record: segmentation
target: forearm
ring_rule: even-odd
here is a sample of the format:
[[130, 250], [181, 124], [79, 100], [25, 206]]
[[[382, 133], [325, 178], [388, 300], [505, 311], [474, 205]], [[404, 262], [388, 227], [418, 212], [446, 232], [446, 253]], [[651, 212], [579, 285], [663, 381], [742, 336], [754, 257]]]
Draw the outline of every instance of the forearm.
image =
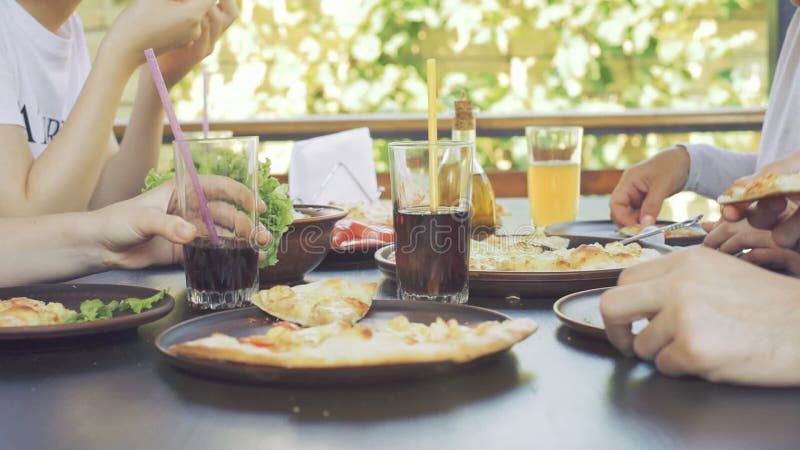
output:
[[161, 146], [163, 130], [163, 109], [149, 72], [144, 66], [140, 73], [137, 93], [127, 129], [118, 151], [106, 164], [96, 188], [90, 204], [90, 209], [97, 209], [112, 203], [131, 198], [140, 193], [143, 186], [143, 181], [148, 171], [157, 165]]
[[753, 153], [737, 153], [705, 144], [680, 144], [688, 150], [690, 161], [690, 169], [685, 188], [710, 198], [716, 198], [735, 182], [739, 178], [755, 173], [757, 155]]
[[124, 58], [116, 56], [114, 46], [104, 41], [87, 80], [62, 129], [40, 157], [34, 161], [28, 171], [21, 197], [13, 203], [18, 208], [15, 215], [32, 215], [48, 213], [86, 210], [94, 192], [104, 166], [109, 148], [109, 134], [113, 124], [114, 114], [119, 103], [125, 84], [138, 62], [133, 60], [127, 63]]
[[103, 252], [99, 245], [92, 241], [91, 235], [96, 227], [94, 213], [68, 213], [63, 214], [24, 218], [12, 218], [0, 219], [0, 234], [7, 237], [0, 241], [0, 252], [3, 256], [0, 260], [0, 286], [20, 285], [51, 280], [61, 280], [104, 268]]

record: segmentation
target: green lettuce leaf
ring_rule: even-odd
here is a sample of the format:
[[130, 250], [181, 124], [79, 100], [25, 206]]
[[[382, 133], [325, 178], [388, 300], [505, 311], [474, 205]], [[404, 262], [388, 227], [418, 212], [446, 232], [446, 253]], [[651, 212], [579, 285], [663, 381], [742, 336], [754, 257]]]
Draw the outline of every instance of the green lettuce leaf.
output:
[[[258, 174], [258, 188], [260, 196], [267, 206], [266, 211], [260, 214], [259, 220], [270, 232], [273, 238], [271, 242], [260, 249], [265, 252], [266, 258], [259, 263], [260, 268], [271, 266], [278, 262], [277, 254], [281, 237], [293, 221], [293, 204], [288, 195], [288, 186], [279, 182], [276, 178], [271, 175], [271, 161], [267, 159], [259, 163]], [[199, 174], [210, 173], [224, 175], [244, 184], [248, 185], [248, 164], [244, 154], [231, 152], [217, 152], [200, 157], [193, 155], [195, 165]], [[170, 167], [165, 172], [160, 174], [151, 169], [145, 179], [145, 190], [150, 190], [171, 179], [175, 176], [175, 167]]]
[[99, 299], [89, 299], [82, 301], [79, 307], [79, 312], [73, 314], [64, 321], [67, 323], [77, 323], [110, 319], [117, 313], [132, 312], [137, 314], [150, 309], [167, 295], [167, 290], [163, 290], [152, 296], [145, 298], [128, 298], [121, 300], [115, 300], [105, 303]]
[[130, 311], [137, 314], [143, 311], [151, 309], [153, 305], [161, 300], [166, 296], [167, 292], [165, 289], [152, 296], [145, 298], [129, 298], [125, 299], [120, 302], [119, 312], [123, 312]]

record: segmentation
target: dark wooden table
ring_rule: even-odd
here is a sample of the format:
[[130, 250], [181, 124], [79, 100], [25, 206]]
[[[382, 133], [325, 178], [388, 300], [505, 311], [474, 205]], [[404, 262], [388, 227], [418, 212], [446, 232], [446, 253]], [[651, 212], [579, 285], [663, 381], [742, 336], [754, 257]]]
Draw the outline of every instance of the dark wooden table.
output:
[[[187, 310], [183, 298], [184, 275], [177, 269], [98, 273], [79, 281], [133, 284], [171, 289], [177, 293], [178, 306], [168, 317], [130, 332], [37, 344], [0, 345], [0, 450], [35, 449], [357, 449], [524, 449], [650, 449], [673, 448], [702, 449], [783, 449], [800, 447], [800, 389], [761, 389], [712, 384], [694, 379], [670, 379], [657, 374], [649, 364], [621, 357], [608, 344], [579, 336], [562, 327], [551, 311], [552, 301], [530, 301], [514, 307], [501, 300], [471, 299], [472, 304], [493, 308], [515, 317], [531, 317], [541, 325], [538, 332], [495, 363], [459, 375], [402, 383], [340, 387], [300, 387], [235, 384], [197, 377], [172, 368], [158, 354], [152, 342], [164, 328], [198, 314]], [[309, 280], [335, 275], [364, 280], [381, 279], [376, 269], [343, 272], [314, 272]], [[381, 285], [380, 298], [390, 298], [395, 288], [390, 281]]]

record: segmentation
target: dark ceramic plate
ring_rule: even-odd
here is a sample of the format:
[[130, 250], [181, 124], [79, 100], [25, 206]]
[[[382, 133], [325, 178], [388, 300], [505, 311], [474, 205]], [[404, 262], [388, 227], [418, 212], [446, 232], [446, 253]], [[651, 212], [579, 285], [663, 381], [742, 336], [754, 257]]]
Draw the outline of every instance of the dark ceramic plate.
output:
[[[628, 237], [619, 233], [616, 225], [612, 222], [608, 220], [599, 220], [595, 221], [581, 221], [560, 223], [549, 226], [544, 230], [548, 235], [566, 236], [579, 236], [621, 239]], [[691, 237], [672, 237], [664, 240], [667, 245], [680, 246], [701, 245], [705, 236], [705, 232], [699, 225], [691, 228], [702, 232], [703, 236]], [[658, 221], [655, 226], [663, 226], [675, 223], [671, 221]]]
[[[116, 316], [111, 319], [80, 323], [44, 326], [0, 327], [0, 341], [61, 338], [118, 331], [136, 327], [162, 318], [172, 310], [175, 303], [171, 295], [167, 295], [150, 309], [139, 314], [129, 313]], [[127, 298], [145, 298], [157, 294], [158, 290], [144, 287], [121, 285], [95, 284], [44, 284], [19, 287], [0, 288], [0, 299], [7, 299], [13, 297], [28, 297], [38, 300], [62, 303], [66, 308], [78, 311], [81, 301], [98, 298], [105, 302]]]
[[[600, 309], [600, 301], [601, 295], [610, 288], [600, 288], [576, 293], [565, 296], [554, 303], [553, 309], [557, 317], [568, 327], [579, 333], [600, 339], [606, 339], [604, 325]], [[637, 333], [646, 325], [647, 321], [638, 321], [633, 324], [633, 332]]]
[[[469, 284], [470, 296], [495, 297], [508, 297], [547, 299], [554, 299], [570, 293], [596, 288], [614, 286], [622, 269], [599, 270], [548, 272], [470, 271], [469, 278]], [[393, 251], [393, 244], [376, 252], [375, 259], [379, 269], [386, 277], [396, 279], [395, 261], [388, 259], [388, 255]], [[570, 247], [576, 247], [582, 244], [600, 243], [605, 244], [617, 239], [577, 236], [564, 236], [570, 238]], [[643, 244], [644, 247], [656, 249], [663, 254], [671, 252], [671, 248], [660, 245]]]
[[[272, 366], [251, 365], [221, 361], [204, 360], [175, 355], [168, 350], [170, 346], [219, 332], [236, 337], [242, 337], [265, 333], [273, 323], [266, 314], [257, 308], [252, 307], [207, 315], [183, 322], [166, 330], [157, 337], [156, 346], [171, 364], [198, 375], [234, 381], [245, 382], [295, 384], [337, 384], [368, 383], [404, 380], [450, 374], [468, 369], [495, 359], [503, 353], [505, 349], [466, 363], [445, 362], [316, 369], [290, 369]], [[389, 300], [375, 300], [365, 319], [389, 319], [401, 314], [405, 315], [413, 322], [430, 323], [441, 317], [446, 320], [452, 318], [466, 324], [495, 320], [501, 321], [509, 319], [505, 315], [485, 309], [470, 306], [425, 302]]]

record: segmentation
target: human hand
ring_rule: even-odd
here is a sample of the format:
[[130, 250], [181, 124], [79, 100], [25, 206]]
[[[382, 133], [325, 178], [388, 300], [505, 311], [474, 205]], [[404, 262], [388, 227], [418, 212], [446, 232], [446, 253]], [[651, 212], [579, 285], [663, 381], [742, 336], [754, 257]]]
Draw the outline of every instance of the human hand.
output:
[[[796, 295], [800, 281], [758, 268], [716, 251], [699, 247], [672, 254], [625, 270], [620, 277], [619, 286], [603, 293], [600, 306], [609, 340], [623, 353], [654, 362], [659, 371], [670, 376], [696, 375], [716, 382], [765, 385], [800, 385], [800, 355], [794, 350], [800, 343], [800, 296]], [[644, 318], [649, 319], [649, 325], [635, 337], [631, 332], [631, 323]]]
[[705, 246], [730, 254], [734, 254], [747, 249], [751, 250], [739, 257], [741, 259], [772, 270], [784, 270], [796, 274], [800, 274], [800, 254], [794, 251], [785, 249], [777, 245], [772, 238], [771, 231], [753, 228], [745, 219], [734, 223], [722, 221], [710, 231], [703, 242]]
[[660, 152], [655, 156], [633, 166], [626, 170], [612, 193], [610, 202], [611, 218], [618, 226], [626, 226], [640, 223], [646, 226], [654, 225], [664, 200], [668, 197], [680, 191], [686, 182], [688, 176], [690, 162], [688, 153], [684, 147], [677, 147]]
[[[786, 248], [794, 248], [800, 239], [800, 215], [796, 214], [798, 201], [800, 201], [800, 196], [794, 195], [787, 195], [783, 197], [768, 198], [753, 202], [747, 202], [723, 206], [722, 213], [724, 219], [732, 223], [746, 218], [753, 227], [772, 231], [772, 238], [777, 245]], [[745, 185], [753, 179], [770, 174], [780, 175], [787, 174], [794, 174], [800, 172], [800, 152], [795, 152], [785, 159], [774, 162], [765, 166], [756, 174], [736, 180], [737, 185]]]
[[172, 86], [178, 82], [198, 63], [213, 52], [216, 43], [222, 35], [239, 15], [239, 10], [235, 0], [220, 0], [219, 4], [210, 8], [201, 22], [201, 32], [199, 37], [187, 45], [171, 50], [162, 55], [158, 59], [161, 70], [167, 85]]
[[[171, 180], [156, 188], [127, 201], [118, 203], [92, 213], [96, 215], [93, 222], [99, 226], [91, 231], [93, 238], [102, 248], [104, 265], [113, 268], [137, 269], [153, 265], [174, 264], [182, 260], [182, 244], [190, 242], [197, 236], [200, 226], [188, 222], [177, 215], [178, 205], [175, 193], [175, 181]], [[252, 194], [246, 187], [231, 179], [219, 176], [199, 176], [209, 202], [208, 206], [215, 223], [221, 227], [235, 229], [238, 235], [254, 236], [255, 244], [265, 246], [271, 239], [269, 232], [261, 224], [254, 233], [248, 216], [234, 208], [234, 203], [248, 210], [253, 203]], [[267, 209], [263, 201], [259, 201], [258, 208], [262, 212]]]
[[214, 7], [216, 0], [135, 0], [123, 10], [112, 25], [103, 41], [101, 51], [105, 49], [133, 67], [144, 63], [144, 49], [153, 48], [157, 56], [171, 49], [184, 47], [200, 39], [203, 33], [203, 21], [208, 11]]

